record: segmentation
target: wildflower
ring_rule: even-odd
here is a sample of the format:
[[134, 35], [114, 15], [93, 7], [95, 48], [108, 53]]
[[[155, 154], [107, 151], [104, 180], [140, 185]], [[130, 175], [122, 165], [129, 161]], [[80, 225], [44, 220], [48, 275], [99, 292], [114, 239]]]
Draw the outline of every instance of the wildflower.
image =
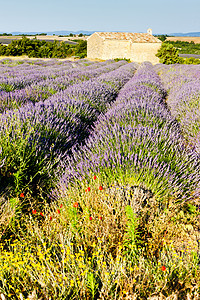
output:
[[134, 270], [131, 266], [130, 268], [130, 272], [133, 272]]
[[61, 209], [63, 206], [63, 204], [61, 204], [60, 207]]
[[78, 201], [77, 203], [76, 201], [73, 205], [73, 207], [77, 208], [79, 205]]
[[32, 212], [32, 214], [36, 214], [37, 213], [36, 209], [33, 209]]
[[93, 219], [90, 215], [89, 220], [91, 221]]
[[165, 265], [164, 267], [163, 265], [161, 268], [162, 271], [165, 271], [166, 269]]
[[23, 192], [22, 194], [21, 192], [20, 197], [23, 198], [25, 197]]
[[99, 216], [99, 220], [102, 220], [102, 218], [103, 217]]
[[70, 285], [73, 286], [74, 284], [74, 280], [70, 280]]
[[40, 211], [40, 215], [44, 217], [43, 213], [41, 212]]
[[103, 190], [103, 187], [101, 186], [99, 186], [99, 190]]
[[97, 177], [94, 175], [93, 179], [96, 180]]
[[60, 214], [60, 210], [58, 209], [57, 208], [57, 213]]
[[89, 191], [92, 189], [89, 187], [86, 189]]
[[52, 220], [52, 216], [50, 216], [50, 222]]

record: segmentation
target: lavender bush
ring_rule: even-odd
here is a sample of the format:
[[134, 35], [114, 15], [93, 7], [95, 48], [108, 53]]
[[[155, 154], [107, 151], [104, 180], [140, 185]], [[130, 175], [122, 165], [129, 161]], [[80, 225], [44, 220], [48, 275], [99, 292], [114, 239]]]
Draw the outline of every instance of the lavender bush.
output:
[[[138, 70], [133, 78], [124, 87], [120, 92], [116, 100], [107, 113], [99, 118], [94, 127], [93, 131], [87, 141], [85, 146], [80, 149], [73, 148], [73, 157], [68, 157], [65, 168], [66, 168], [65, 174], [62, 179], [59, 186], [59, 191], [71, 182], [83, 180], [90, 182], [93, 174], [99, 174], [102, 178], [105, 185], [110, 185], [116, 181], [122, 184], [138, 185], [150, 190], [158, 197], [174, 197], [188, 199], [191, 197], [191, 192], [198, 194], [200, 178], [199, 173], [199, 158], [190, 148], [186, 147], [178, 125], [175, 119], [168, 110], [164, 102], [164, 91], [159, 76], [153, 71], [153, 67], [148, 64], [144, 64]], [[141, 75], [144, 85], [139, 79]]]
[[[23, 106], [19, 110], [13, 111], [6, 111], [1, 116], [0, 130], [2, 143], [4, 144], [2, 157], [10, 156], [2, 172], [2, 182], [9, 182], [10, 185], [14, 184], [16, 192], [23, 186], [25, 190], [31, 186], [48, 187], [57, 180], [53, 174], [59, 160], [61, 160], [62, 156], [70, 153], [72, 146], [83, 141], [88, 134], [92, 123], [96, 120], [98, 115], [106, 110], [106, 104], [112, 102], [117, 95], [123, 83], [132, 77], [136, 68], [136, 64], [127, 64], [121, 68], [126, 69], [126, 72], [121, 72], [120, 68], [113, 73], [113, 87], [109, 84], [105, 84], [100, 80], [96, 79], [92, 81], [75, 85], [62, 93], [58, 93], [45, 101], [39, 101], [37, 104], [29, 103]], [[17, 146], [19, 154], [15, 157], [13, 152]], [[119, 67], [121, 63], [120, 62], [115, 64], [111, 69]], [[6, 147], [7, 139], [10, 145]], [[102, 107], [99, 105], [104, 101]], [[111, 76], [108, 81], [111, 83]], [[15, 147], [10, 146], [12, 143]], [[92, 94], [90, 90], [92, 86]]]
[[172, 114], [177, 120], [180, 123], [183, 134], [186, 139], [191, 146], [195, 147], [195, 150], [200, 153], [200, 92], [200, 66], [189, 66], [186, 65], [182, 66], [175, 66], [171, 69], [170, 67], [162, 69], [162, 66], [154, 67], [159, 73], [168, 91], [167, 104]]
[[[52, 66], [47, 71], [44, 67], [36, 68], [32, 69], [27, 72], [30, 75], [28, 77], [26, 73], [26, 69], [21, 69], [10, 74], [10, 72], [4, 73], [3, 78], [0, 79], [0, 84], [1, 88], [0, 95], [0, 113], [7, 108], [17, 108], [25, 103], [30, 101], [34, 103], [46, 99], [53, 94], [57, 92], [65, 89], [71, 85], [77, 83], [96, 77], [105, 72], [115, 69], [124, 64], [124, 62], [113, 63], [113, 61], [109, 61], [101, 63], [97, 64], [87, 67], [87, 69], [82, 66], [76, 65], [72, 67], [67, 65], [66, 67], [56, 65], [56, 68]], [[23, 76], [25, 72], [26, 76]]]

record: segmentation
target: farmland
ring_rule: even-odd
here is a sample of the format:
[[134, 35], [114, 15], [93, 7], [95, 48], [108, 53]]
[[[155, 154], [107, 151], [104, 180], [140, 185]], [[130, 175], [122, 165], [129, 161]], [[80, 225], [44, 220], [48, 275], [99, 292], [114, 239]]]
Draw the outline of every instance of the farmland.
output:
[[40, 60], [17, 60], [1, 59], [0, 64], [0, 189], [1, 205], [0, 228], [1, 237], [0, 244], [0, 291], [8, 299], [172, 299], [176, 295], [181, 299], [198, 299], [200, 291], [199, 248], [200, 138], [200, 67], [196, 65], [153, 65], [147, 61], [141, 64], [110, 60], [101, 62], [89, 61], [82, 59], [76, 61]]
[[174, 42], [178, 41], [187, 42], [193, 42], [199, 44], [200, 44], [200, 37], [190, 37], [186, 36], [188, 37], [184, 36], [185, 37], [181, 36], [182, 37], [175, 36], [171, 36], [173, 37], [166, 37], [168, 38], [165, 40], [169, 41], [174, 41]]

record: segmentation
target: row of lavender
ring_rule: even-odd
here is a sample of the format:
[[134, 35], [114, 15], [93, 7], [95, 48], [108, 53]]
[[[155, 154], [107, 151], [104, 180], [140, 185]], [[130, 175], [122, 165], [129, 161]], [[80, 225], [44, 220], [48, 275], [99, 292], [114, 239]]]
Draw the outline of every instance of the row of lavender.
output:
[[158, 65], [154, 68], [160, 75], [165, 87], [168, 92], [167, 103], [172, 115], [177, 119], [181, 126], [182, 131], [184, 136], [190, 145], [194, 147], [199, 154], [200, 152], [200, 66], [182, 65], [168, 66], [162, 65]]
[[126, 63], [122, 61], [116, 63], [112, 60], [107, 62], [89, 64], [87, 67], [80, 63], [73, 63], [68, 62], [63, 65], [52, 65], [47, 68], [42, 66], [35, 66], [29, 69], [26, 65], [16, 67], [4, 70], [0, 79], [0, 112], [1, 112], [8, 108], [17, 108], [28, 102], [37, 102], [41, 100], [44, 100], [53, 94], [65, 89], [71, 85], [77, 83], [97, 77], [102, 74], [116, 69]]
[[75, 182], [86, 181], [89, 185], [94, 175], [98, 175], [101, 181], [105, 186], [109, 186], [115, 182], [124, 186], [128, 185], [139, 186], [152, 191], [156, 197], [174, 197], [184, 199], [188, 199], [193, 195], [199, 193], [200, 173], [200, 160], [196, 153], [186, 146], [180, 131], [178, 123], [168, 110], [164, 102], [166, 94], [159, 77], [153, 69], [152, 65], [148, 63], [143, 63], [138, 69], [134, 76], [121, 90], [117, 98], [105, 115], [101, 115], [95, 124], [94, 129], [86, 142], [85, 146], [81, 148], [73, 147], [73, 156], [66, 157], [65, 166], [65, 172], [58, 185], [59, 192], [63, 191], [65, 193], [66, 187]]
[[[134, 63], [129, 64], [123, 62], [113, 63], [111, 69], [115, 70], [106, 73], [104, 67], [98, 68], [105, 71], [99, 73], [102, 75], [78, 84], [72, 85], [65, 90], [60, 92], [45, 100], [34, 104], [30, 102], [24, 105], [17, 110], [7, 110], [1, 115], [0, 128], [0, 136], [2, 149], [0, 154], [1, 160], [5, 162], [1, 168], [1, 176], [2, 186], [14, 186], [16, 191], [20, 190], [22, 186], [25, 189], [31, 186], [33, 189], [39, 187], [45, 187], [53, 184], [55, 170], [60, 160], [67, 154], [69, 154], [71, 147], [76, 144], [80, 144], [88, 135], [89, 129], [98, 116], [106, 111], [107, 107], [116, 97], [122, 87], [133, 75], [137, 67]], [[109, 70], [109, 67], [105, 67]]]

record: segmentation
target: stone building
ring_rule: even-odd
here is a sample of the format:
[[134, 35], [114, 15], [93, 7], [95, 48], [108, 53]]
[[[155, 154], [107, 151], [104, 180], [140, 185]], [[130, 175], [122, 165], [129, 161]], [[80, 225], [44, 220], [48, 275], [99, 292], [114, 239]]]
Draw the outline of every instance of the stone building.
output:
[[118, 58], [126, 58], [132, 61], [142, 63], [140, 62], [149, 61], [154, 64], [158, 63], [160, 59], [155, 56], [162, 43], [160, 40], [152, 35], [152, 30], [148, 29], [147, 33], [143, 33], [109, 32], [96, 32], [89, 36], [87, 40], [87, 59], [100, 59], [104, 60]]

